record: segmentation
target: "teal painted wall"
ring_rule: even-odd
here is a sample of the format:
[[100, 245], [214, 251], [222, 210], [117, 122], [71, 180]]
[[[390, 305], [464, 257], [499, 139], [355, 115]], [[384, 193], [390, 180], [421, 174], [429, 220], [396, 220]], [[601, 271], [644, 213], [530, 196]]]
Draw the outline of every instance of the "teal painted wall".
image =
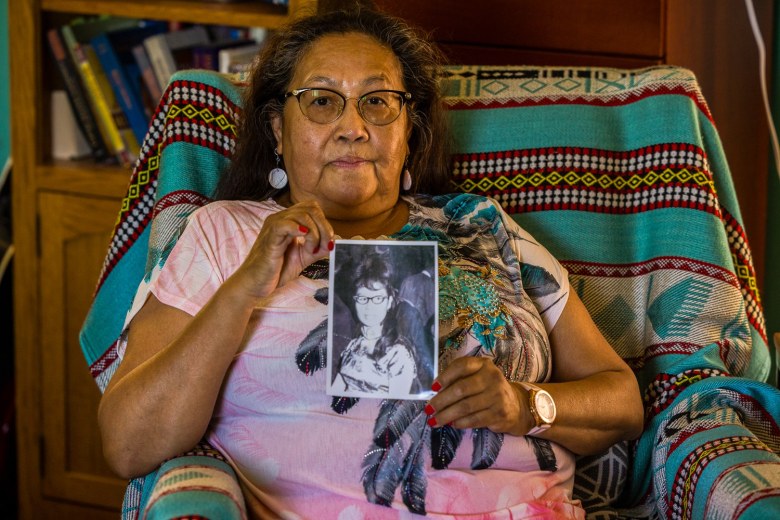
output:
[[[10, 156], [10, 104], [9, 81], [0, 81], [0, 170], [5, 166], [7, 158]], [[10, 78], [9, 68], [8, 37], [8, 0], [0, 0], [0, 78]]]

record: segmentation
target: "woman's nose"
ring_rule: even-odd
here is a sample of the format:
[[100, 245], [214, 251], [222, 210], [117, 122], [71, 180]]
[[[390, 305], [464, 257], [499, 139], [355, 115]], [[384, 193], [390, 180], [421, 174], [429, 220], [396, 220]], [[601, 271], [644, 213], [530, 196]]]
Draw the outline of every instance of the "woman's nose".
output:
[[356, 141], [368, 139], [368, 132], [367, 123], [363, 118], [358, 109], [358, 100], [354, 99], [348, 99], [345, 104], [342, 114], [336, 121], [337, 127], [337, 137]]

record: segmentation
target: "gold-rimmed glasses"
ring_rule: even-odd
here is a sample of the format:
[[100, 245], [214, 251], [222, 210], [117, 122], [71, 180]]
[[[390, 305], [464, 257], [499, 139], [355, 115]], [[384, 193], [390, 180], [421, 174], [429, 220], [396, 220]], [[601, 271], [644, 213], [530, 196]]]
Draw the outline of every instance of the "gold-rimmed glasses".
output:
[[339, 92], [324, 88], [300, 88], [285, 94], [285, 98], [295, 97], [304, 116], [315, 123], [328, 124], [337, 120], [343, 113], [347, 100], [356, 99], [358, 112], [365, 121], [373, 125], [382, 126], [390, 124], [399, 117], [404, 105], [412, 99], [412, 94], [408, 92], [387, 89], [371, 91], [356, 98], [348, 98]]

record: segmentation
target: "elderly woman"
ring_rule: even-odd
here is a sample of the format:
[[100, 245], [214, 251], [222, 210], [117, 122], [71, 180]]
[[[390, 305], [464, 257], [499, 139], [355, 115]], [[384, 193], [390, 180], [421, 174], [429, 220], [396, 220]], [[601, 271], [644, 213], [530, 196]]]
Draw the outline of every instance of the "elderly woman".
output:
[[[638, 386], [630, 370], [611, 349], [568, 284], [564, 268], [492, 200], [465, 195], [431, 195], [448, 187], [445, 118], [437, 88], [438, 60], [433, 47], [400, 21], [366, 9], [305, 18], [275, 35], [266, 46], [252, 75], [235, 162], [217, 190], [220, 200], [197, 210], [152, 286], [151, 295], [131, 322], [122, 362], [102, 398], [99, 415], [107, 460], [120, 476], [141, 475], [205, 438], [225, 455], [238, 473], [251, 514], [258, 518], [402, 518], [410, 512], [442, 518], [583, 517], [583, 510], [571, 497], [575, 454], [593, 453], [640, 434], [642, 419]], [[328, 397], [321, 349], [327, 317], [327, 257], [336, 237], [439, 241], [440, 370], [429, 401]]]

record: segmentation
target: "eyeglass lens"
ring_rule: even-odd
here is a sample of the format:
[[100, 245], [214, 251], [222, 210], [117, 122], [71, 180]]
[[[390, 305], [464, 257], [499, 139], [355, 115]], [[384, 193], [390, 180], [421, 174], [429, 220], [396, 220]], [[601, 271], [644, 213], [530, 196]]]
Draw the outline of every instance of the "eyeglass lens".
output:
[[[297, 96], [301, 110], [307, 118], [315, 122], [325, 124], [336, 120], [344, 110], [346, 99], [339, 93], [324, 89], [310, 89], [302, 92]], [[403, 103], [401, 97], [397, 93], [386, 91], [374, 91], [358, 98], [358, 110], [363, 119], [372, 124], [383, 125], [393, 122], [400, 114]]]

